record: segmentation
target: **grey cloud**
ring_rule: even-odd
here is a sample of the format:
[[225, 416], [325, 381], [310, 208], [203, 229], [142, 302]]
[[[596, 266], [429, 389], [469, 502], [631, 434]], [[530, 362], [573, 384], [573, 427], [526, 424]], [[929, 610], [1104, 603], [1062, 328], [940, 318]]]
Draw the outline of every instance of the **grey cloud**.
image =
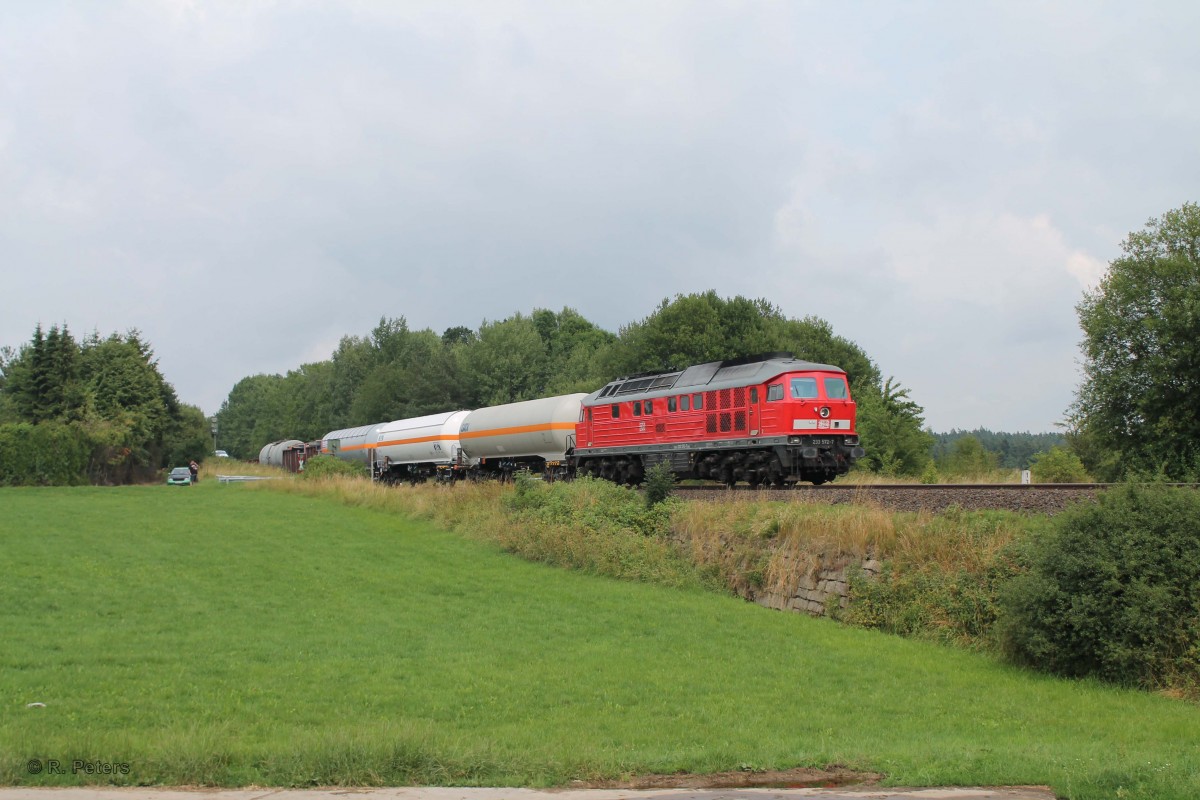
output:
[[[239, 377], [295, 367], [345, 334], [364, 334], [380, 316], [406, 316], [413, 327], [473, 324], [533, 308], [570, 306], [610, 329], [645, 315], [665, 296], [703, 290], [768, 297], [793, 316], [822, 315], [914, 390], [932, 425], [1045, 428], [1059, 418], [1077, 378], [1066, 368], [1075, 347], [1073, 278], [1021, 272], [1072, 256], [1106, 261], [1126, 232], [1186, 199], [1197, 183], [1197, 58], [1190, 40], [1197, 12], [1182, 2], [1125, 9], [1002, 4], [826, 5], [444, 3], [434, 6], [345, 3], [101, 5], [65, 2], [0, 8], [0, 258], [8, 266], [0, 309], [0, 342], [23, 342], [36, 322], [69, 321], [75, 329], [141, 327], [183, 397], [213, 412]], [[972, 252], [952, 235], [955, 221], [1043, 218], [1057, 234], [996, 263], [1013, 271], [1013, 290], [999, 306], [931, 296]], [[1039, 388], [1018, 402], [997, 389], [960, 403], [959, 381], [996, 381], [978, 365], [984, 352], [1006, 360], [1024, 356]], [[928, 256], [928, 283], [906, 283], [896, 270], [900, 242]]]

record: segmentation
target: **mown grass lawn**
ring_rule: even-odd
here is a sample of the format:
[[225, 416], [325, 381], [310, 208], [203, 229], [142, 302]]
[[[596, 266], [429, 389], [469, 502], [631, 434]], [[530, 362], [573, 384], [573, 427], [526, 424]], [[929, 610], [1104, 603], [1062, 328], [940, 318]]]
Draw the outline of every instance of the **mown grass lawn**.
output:
[[[1200, 708], [1184, 702], [1082, 682], [1062, 681], [1014, 669], [987, 657], [766, 610], [727, 597], [608, 580], [530, 564], [420, 522], [318, 499], [204, 483], [193, 488], [7, 489], [0, 492], [0, 784], [118, 783], [307, 785], [343, 783], [549, 785], [636, 773], [842, 765], [885, 773], [897, 784], [1048, 784], [1067, 797], [1200, 797]], [[31, 758], [130, 764], [128, 776], [29, 775]]]

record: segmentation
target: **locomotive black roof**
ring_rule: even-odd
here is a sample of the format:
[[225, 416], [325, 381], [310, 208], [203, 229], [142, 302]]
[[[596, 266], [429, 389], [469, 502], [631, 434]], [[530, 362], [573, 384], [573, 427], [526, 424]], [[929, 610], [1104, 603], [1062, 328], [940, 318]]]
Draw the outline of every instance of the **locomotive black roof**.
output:
[[695, 365], [681, 371], [637, 375], [614, 380], [582, 400], [585, 405], [599, 404], [672, 394], [684, 391], [708, 391], [762, 383], [784, 372], [805, 371], [827, 371], [845, 373], [840, 367], [796, 359], [787, 353], [772, 353], [761, 355]]

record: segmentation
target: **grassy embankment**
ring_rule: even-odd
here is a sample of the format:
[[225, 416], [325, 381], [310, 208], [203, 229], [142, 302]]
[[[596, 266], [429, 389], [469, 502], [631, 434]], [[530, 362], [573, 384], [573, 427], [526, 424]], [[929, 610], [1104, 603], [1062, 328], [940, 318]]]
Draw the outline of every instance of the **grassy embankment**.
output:
[[[0, 599], [0, 783], [91, 782], [246, 785], [373, 784], [556, 784], [620, 774], [837, 764], [883, 772], [902, 785], [1046, 783], [1072, 797], [1200, 797], [1200, 709], [1163, 697], [1034, 675], [973, 653], [769, 611], [712, 593], [605, 579], [537, 566], [422, 522], [360, 506], [409, 502], [463, 520], [486, 511], [468, 492], [497, 493], [497, 487], [467, 487], [452, 505], [436, 490], [386, 492], [335, 482], [321, 491], [341, 493], [343, 502], [204, 482], [193, 488], [5, 490], [0, 497], [5, 566]], [[128, 776], [28, 775], [30, 758], [130, 764]], [[712, 577], [681, 564], [673, 582], [694, 588]], [[623, 557], [654, 559], [630, 540]]]
[[852, 624], [983, 649], [994, 648], [992, 622], [996, 619], [998, 586], [1015, 571], [1019, 546], [1048, 523], [1046, 518], [1003, 512], [894, 513], [866, 503], [832, 506], [821, 503], [763, 502], [748, 493], [728, 503], [675, 503], [647, 512], [639, 495], [604, 482], [582, 480], [550, 487], [534, 482], [529, 496], [517, 504], [500, 502], [506, 491], [496, 485], [454, 486], [454, 503], [446, 502], [446, 487], [387, 488], [356, 480], [275, 482], [275, 490], [335, 497], [341, 503], [367, 506], [432, 521], [440, 527], [494, 543], [526, 559], [608, 576], [675, 586], [693, 586], [750, 597], [769, 593], [790, 595], [803, 576], [828, 566], [855, 565], [874, 557], [886, 565], [881, 580], [856, 582], [853, 603], [839, 617]]

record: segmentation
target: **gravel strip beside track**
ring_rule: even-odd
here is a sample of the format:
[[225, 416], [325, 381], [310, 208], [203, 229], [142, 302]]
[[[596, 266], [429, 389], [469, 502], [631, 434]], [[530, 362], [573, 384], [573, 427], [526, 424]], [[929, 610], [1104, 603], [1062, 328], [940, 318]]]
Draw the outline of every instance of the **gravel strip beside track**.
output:
[[868, 485], [814, 486], [800, 486], [790, 489], [731, 490], [702, 487], [679, 487], [679, 496], [690, 501], [729, 502], [758, 500], [802, 502], [823, 502], [831, 504], [870, 504], [897, 511], [941, 511], [954, 506], [969, 510], [998, 509], [1047, 514], [1054, 514], [1077, 502], [1093, 500], [1106, 486], [1090, 484], [1042, 486], [1041, 485], [1005, 485], [875, 486]]

